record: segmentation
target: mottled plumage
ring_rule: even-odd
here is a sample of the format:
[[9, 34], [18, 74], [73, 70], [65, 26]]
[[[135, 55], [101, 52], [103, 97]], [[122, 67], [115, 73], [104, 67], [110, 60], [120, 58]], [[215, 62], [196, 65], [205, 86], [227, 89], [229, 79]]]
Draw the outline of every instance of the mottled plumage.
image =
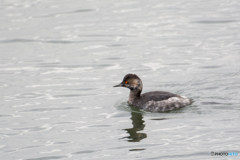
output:
[[161, 91], [157, 91], [149, 92], [142, 94], [141, 94], [143, 86], [141, 79], [136, 75], [134, 74], [127, 74], [123, 79], [123, 80], [119, 85], [113, 86], [116, 87], [125, 87], [130, 89], [130, 93], [128, 101], [129, 104], [137, 107], [147, 111], [160, 112], [162, 112], [180, 108], [191, 104], [192, 103], [191, 99], [190, 99], [186, 97], [177, 95], [172, 93]]

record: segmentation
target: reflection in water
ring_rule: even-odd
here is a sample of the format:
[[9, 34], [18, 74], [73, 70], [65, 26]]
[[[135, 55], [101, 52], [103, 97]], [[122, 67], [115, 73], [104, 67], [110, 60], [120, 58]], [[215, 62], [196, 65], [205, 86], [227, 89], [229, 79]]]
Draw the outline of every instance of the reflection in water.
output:
[[132, 118], [131, 116], [133, 127], [134, 128], [123, 129], [126, 130], [128, 134], [129, 133], [130, 136], [124, 137], [122, 138], [127, 138], [129, 142], [139, 142], [143, 139], [147, 137], [147, 134], [145, 133], [136, 133], [139, 131], [143, 130], [145, 126], [145, 124], [142, 124], [146, 121], [142, 120], [143, 118], [142, 113], [132, 112], [131, 111]]

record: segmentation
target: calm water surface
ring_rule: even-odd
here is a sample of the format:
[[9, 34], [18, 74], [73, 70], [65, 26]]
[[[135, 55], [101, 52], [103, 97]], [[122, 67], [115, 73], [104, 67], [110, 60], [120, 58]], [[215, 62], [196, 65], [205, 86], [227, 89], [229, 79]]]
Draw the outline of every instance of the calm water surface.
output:
[[[190, 160], [195, 159], [212, 159], [210, 152], [240, 152], [240, 82], [240, 2], [233, 0], [211, 0], [149, 1], [110, 1], [85, 0], [55, 1], [7, 0], [0, 2], [1, 21], [0, 32], [0, 88], [1, 92], [0, 101], [0, 158], [6, 160], [20, 159], [25, 160], [77, 159], [176, 159]], [[142, 78], [144, 85], [144, 92], [156, 90], [168, 91], [193, 98], [195, 102], [190, 106], [174, 111], [163, 113], [151, 113], [128, 107], [126, 103], [129, 91], [123, 88], [113, 88], [112, 86], [118, 84], [126, 73], [135, 73]], [[219, 159], [237, 159], [238, 157], [215, 157]]]

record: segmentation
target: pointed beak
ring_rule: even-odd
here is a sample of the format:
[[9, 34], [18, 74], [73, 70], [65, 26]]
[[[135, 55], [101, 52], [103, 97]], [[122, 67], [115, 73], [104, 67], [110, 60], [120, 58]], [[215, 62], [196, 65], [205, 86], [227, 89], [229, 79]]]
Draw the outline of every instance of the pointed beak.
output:
[[112, 87], [123, 87], [123, 84], [121, 83], [119, 84]]

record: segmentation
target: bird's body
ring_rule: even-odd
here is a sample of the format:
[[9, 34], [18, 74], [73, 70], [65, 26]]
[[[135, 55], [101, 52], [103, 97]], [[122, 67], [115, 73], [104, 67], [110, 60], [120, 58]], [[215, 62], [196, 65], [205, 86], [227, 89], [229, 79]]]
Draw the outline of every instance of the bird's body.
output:
[[191, 104], [192, 103], [191, 99], [190, 99], [186, 97], [177, 95], [172, 93], [161, 91], [157, 91], [149, 92], [142, 94], [141, 94], [143, 86], [141, 79], [136, 75], [134, 74], [127, 74], [119, 85], [113, 86], [116, 87], [125, 87], [130, 89], [130, 93], [128, 101], [128, 104], [132, 105], [144, 110], [149, 111], [158, 112], [162, 112], [184, 107]]

